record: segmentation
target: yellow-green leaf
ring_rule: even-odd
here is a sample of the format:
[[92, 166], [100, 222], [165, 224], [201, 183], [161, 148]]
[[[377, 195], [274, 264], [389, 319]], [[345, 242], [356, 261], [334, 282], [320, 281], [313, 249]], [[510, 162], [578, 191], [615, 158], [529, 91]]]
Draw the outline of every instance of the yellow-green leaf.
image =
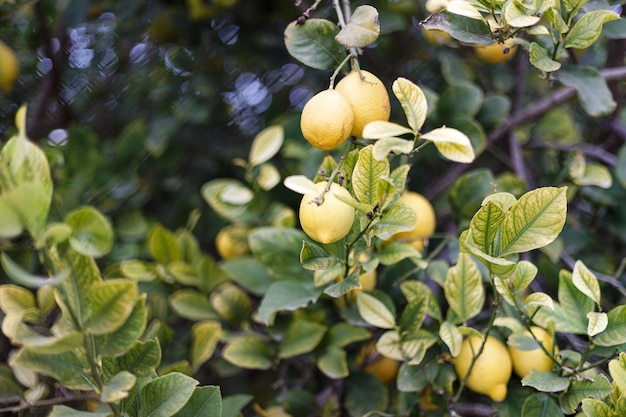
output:
[[190, 362], [193, 374], [207, 361], [211, 358], [222, 336], [222, 329], [220, 323], [216, 321], [202, 321], [195, 324], [191, 329], [192, 341], [190, 352]]
[[272, 358], [267, 344], [262, 340], [255, 336], [241, 336], [234, 339], [226, 345], [222, 353], [224, 359], [236, 366], [247, 369], [269, 369], [272, 365]]
[[426, 97], [421, 88], [406, 78], [400, 77], [396, 79], [392, 85], [392, 90], [394, 94], [399, 101], [404, 111], [408, 123], [412, 130], [412, 133], [417, 133], [422, 127], [426, 118], [428, 110]]
[[384, 329], [390, 329], [395, 327], [395, 318], [393, 314], [382, 301], [367, 293], [361, 292], [357, 295], [356, 301], [357, 307], [361, 318], [372, 326]]
[[355, 9], [349, 21], [341, 31], [337, 34], [335, 38], [337, 42], [343, 45], [347, 48], [364, 48], [377, 40], [380, 32], [380, 25], [378, 11], [373, 6], [367, 5], [362, 5]]
[[252, 143], [248, 159], [251, 166], [259, 165], [271, 159], [280, 149], [284, 140], [284, 131], [281, 125], [275, 125], [266, 128], [256, 135]]
[[439, 336], [449, 349], [451, 356], [456, 357], [460, 352], [461, 346], [463, 339], [463, 335], [459, 332], [458, 328], [448, 321], [444, 321], [441, 325], [439, 331]]
[[407, 134], [415, 135], [414, 131], [399, 124], [387, 121], [377, 120], [369, 123], [363, 128], [362, 137], [365, 139], [379, 139], [400, 136]]
[[590, 312], [586, 314], [589, 320], [587, 330], [587, 334], [590, 336], [594, 336], [600, 333], [605, 330], [608, 324], [608, 317], [606, 313], [602, 312]]
[[576, 260], [572, 274], [572, 279], [573, 283], [577, 289], [591, 299], [597, 304], [599, 305], [601, 300], [601, 293], [599, 283], [596, 277], [586, 266], [581, 260]]
[[564, 41], [564, 48], [570, 48], [583, 49], [589, 47], [597, 40], [601, 33], [603, 25], [608, 22], [614, 20], [619, 19], [619, 15], [613, 11], [607, 10], [596, 10], [584, 14], [580, 19], [578, 19], [572, 28], [568, 33]]
[[352, 178], [352, 182], [353, 190], [359, 202], [372, 205], [380, 202], [381, 198], [379, 194], [379, 183], [382, 177], [388, 177], [390, 173], [390, 168], [389, 161], [385, 159], [381, 161], [377, 161], [372, 155], [373, 145], [369, 145], [361, 150], [356, 164], [353, 171]]
[[131, 280], [121, 279], [112, 279], [94, 285], [86, 295], [89, 305], [89, 317], [87, 323], [87, 331], [93, 334], [103, 334], [112, 332], [121, 327], [129, 316], [134, 307], [138, 292], [137, 283]]
[[485, 292], [482, 283], [482, 277], [480, 272], [470, 255], [461, 252], [458, 257], [457, 264], [449, 269], [446, 275], [446, 280], [444, 286], [444, 295], [450, 307], [456, 314], [461, 322], [465, 322], [474, 317], [482, 310], [485, 298]]
[[430, 131], [420, 136], [421, 139], [432, 141], [435, 145], [440, 153], [446, 158], [453, 161], [463, 163], [471, 163], [475, 158], [475, 154], [469, 138], [463, 133], [457, 129], [445, 127], [441, 127]]

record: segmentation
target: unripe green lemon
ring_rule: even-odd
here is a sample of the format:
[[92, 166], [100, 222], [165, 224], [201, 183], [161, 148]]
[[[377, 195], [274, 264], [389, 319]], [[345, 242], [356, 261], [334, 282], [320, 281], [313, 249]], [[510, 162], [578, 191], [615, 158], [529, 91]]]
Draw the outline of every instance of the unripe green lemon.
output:
[[322, 150], [330, 150], [342, 144], [350, 135], [353, 128], [354, 120], [354, 115], [351, 107], [342, 94], [333, 89], [329, 89], [321, 92], [312, 97], [305, 105], [302, 111], [300, 125], [303, 136], [312, 146]]
[[[489, 396], [493, 401], [503, 401], [507, 393], [507, 384], [511, 376], [512, 370], [512, 364], [510, 355], [505, 345], [493, 336], [488, 336], [485, 343], [484, 349], [481, 354], [475, 361], [469, 376], [466, 381], [466, 386], [473, 391], [482, 394]], [[464, 379], [468, 372], [474, 356], [479, 350], [482, 342], [481, 338], [477, 336], [469, 336], [463, 341], [459, 355], [455, 358], [454, 367], [460, 381]]]
[[350, 134], [356, 137], [361, 137], [364, 126], [370, 122], [379, 120], [388, 121], [390, 116], [390, 101], [386, 88], [380, 79], [368, 71], [361, 70], [361, 74], [357, 71], [353, 71], [338, 82], [335, 88], [347, 101], [351, 107], [354, 115], [354, 123]]
[[319, 206], [315, 200], [321, 193], [326, 186], [328, 182], [321, 182], [316, 184], [317, 195], [312, 195], [308, 194], [303, 196], [300, 204], [299, 213], [300, 222], [303, 230], [311, 239], [324, 244], [335, 242], [341, 239], [347, 235], [351, 228], [355, 217], [355, 209], [347, 204], [339, 200], [336, 195], [343, 196], [347, 198], [351, 198], [350, 193], [344, 188], [336, 183], [332, 183], [328, 192], [324, 194], [322, 203]]
[[10, 47], [0, 40], [0, 89], [6, 92], [10, 92], [19, 75], [19, 63], [14, 52]]
[[[509, 345], [508, 348], [512, 359], [513, 369], [516, 374], [521, 378], [529, 374], [532, 368], [539, 371], [550, 371], [553, 367], [553, 360], [539, 347], [532, 350], [521, 350]], [[554, 344], [553, 339], [547, 331], [540, 327], [532, 325], [531, 330], [536, 339], [539, 340], [548, 352], [552, 352]], [[527, 329], [524, 334], [530, 337], [533, 337]], [[556, 353], [558, 348], [554, 347]]]

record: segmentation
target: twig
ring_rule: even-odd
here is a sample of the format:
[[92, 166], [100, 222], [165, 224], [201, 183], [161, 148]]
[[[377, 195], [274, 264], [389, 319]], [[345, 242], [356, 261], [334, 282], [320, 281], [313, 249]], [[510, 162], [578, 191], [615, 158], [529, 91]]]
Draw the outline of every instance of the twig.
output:
[[497, 415], [497, 410], [490, 406], [485, 404], [475, 403], [470, 404], [457, 404], [454, 409], [458, 416], [469, 417], [486, 417], [493, 416]]
[[602, 162], [607, 165], [612, 166], [616, 165], [617, 161], [617, 157], [612, 153], [598, 146], [589, 144], [566, 144], [568, 145], [556, 144], [532, 143], [528, 147], [539, 148], [545, 148], [564, 151], [570, 151], [579, 150], [584, 154]]
[[18, 413], [21, 411], [36, 407], [47, 406], [65, 403], [79, 400], [83, 400], [95, 397], [88, 395], [82, 394], [80, 395], [64, 397], [58, 397], [36, 401], [37, 402], [25, 402], [15, 406], [0, 408], [0, 413], [6, 413], [10, 412], [14, 413]]

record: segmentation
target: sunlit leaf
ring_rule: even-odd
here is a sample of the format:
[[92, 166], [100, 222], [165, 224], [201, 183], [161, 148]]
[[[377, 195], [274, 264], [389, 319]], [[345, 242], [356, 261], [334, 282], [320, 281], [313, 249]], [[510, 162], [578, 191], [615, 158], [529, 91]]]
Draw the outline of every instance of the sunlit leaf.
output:
[[607, 10], [596, 10], [584, 14], [581, 18], [576, 21], [564, 40], [564, 48], [570, 48], [583, 49], [589, 47], [597, 40], [601, 33], [604, 24], [613, 20], [619, 19], [619, 15], [613, 11]]
[[373, 6], [365, 5], [356, 7], [349, 21], [346, 25], [335, 37], [336, 41], [348, 48], [364, 48], [377, 40], [380, 32], [380, 25], [378, 11]]
[[421, 139], [432, 141], [435, 145], [440, 153], [446, 158], [453, 161], [463, 163], [469, 163], [473, 161], [475, 156], [470, 140], [465, 134], [454, 128], [441, 127], [430, 131], [420, 136]]
[[256, 181], [262, 189], [268, 191], [272, 189], [280, 183], [281, 175], [277, 168], [273, 165], [269, 163], [265, 163], [260, 166], [259, 170], [259, 174], [256, 179]]
[[378, 195], [378, 184], [383, 176], [389, 176], [390, 172], [389, 160], [385, 159], [381, 161], [377, 161], [372, 155], [373, 145], [370, 145], [360, 150], [358, 160], [352, 175], [352, 182], [353, 190], [359, 202], [373, 205], [380, 201], [380, 195]]
[[478, 314], [482, 309], [485, 298], [485, 293], [480, 272], [478, 268], [469, 255], [460, 252], [456, 265], [452, 267], [448, 270], [444, 287], [444, 293], [450, 307], [456, 314], [461, 322], [465, 322]]
[[572, 281], [576, 288], [592, 300], [599, 305], [601, 300], [601, 293], [599, 283], [596, 277], [581, 260], [577, 260], [574, 266], [572, 277]]
[[249, 154], [248, 161], [251, 166], [259, 165], [271, 159], [280, 149], [284, 140], [284, 131], [282, 126], [278, 125], [274, 125], [266, 128], [256, 135], [252, 143]]
[[392, 329], [395, 325], [395, 319], [394, 315], [387, 307], [384, 303], [372, 295], [364, 292], [361, 292], [357, 295], [356, 302], [359, 314], [366, 322], [375, 327], [386, 329]]
[[363, 129], [362, 136], [365, 139], [380, 139], [410, 134], [414, 135], [414, 131], [399, 124], [392, 122], [380, 120], [376, 120], [368, 123]]
[[606, 313], [602, 312], [591, 312], [587, 313], [588, 323], [587, 334], [590, 336], [594, 336], [600, 333], [605, 330], [608, 324], [608, 317]]
[[414, 142], [411, 140], [407, 140], [399, 138], [393, 137], [383, 138], [377, 141], [374, 145], [372, 153], [375, 159], [379, 161], [385, 159], [390, 153], [399, 154], [410, 154], [414, 148]]
[[[394, 94], [399, 101], [404, 111], [407, 121], [413, 132], [419, 132], [425, 121], [428, 110], [426, 96], [421, 88], [406, 78], [398, 77], [391, 86]], [[396, 136], [399, 134], [394, 134], [392, 136]]]

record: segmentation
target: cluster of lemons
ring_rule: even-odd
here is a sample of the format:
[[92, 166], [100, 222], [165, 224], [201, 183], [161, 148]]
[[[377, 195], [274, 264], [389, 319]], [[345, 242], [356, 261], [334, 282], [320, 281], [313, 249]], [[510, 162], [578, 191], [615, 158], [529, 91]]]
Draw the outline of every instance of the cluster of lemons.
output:
[[[513, 371], [520, 379], [529, 374], [533, 368], [538, 371], [549, 371], [553, 369], [553, 359], [545, 352], [559, 352], [551, 335], [543, 328], [536, 326], [531, 327], [532, 334], [527, 330], [523, 333], [541, 342], [546, 351], [540, 347], [530, 350], [521, 350], [510, 345], [506, 346], [498, 339], [492, 336], [488, 336], [485, 342], [483, 351], [474, 359], [480, 348], [483, 340], [478, 336], [469, 336], [463, 340], [460, 352], [455, 358], [454, 367], [459, 379], [463, 380], [469, 374], [466, 380], [466, 386], [473, 391], [488, 396], [495, 401], [503, 401], [507, 393], [507, 384]], [[474, 363], [470, 370], [472, 359]]]

